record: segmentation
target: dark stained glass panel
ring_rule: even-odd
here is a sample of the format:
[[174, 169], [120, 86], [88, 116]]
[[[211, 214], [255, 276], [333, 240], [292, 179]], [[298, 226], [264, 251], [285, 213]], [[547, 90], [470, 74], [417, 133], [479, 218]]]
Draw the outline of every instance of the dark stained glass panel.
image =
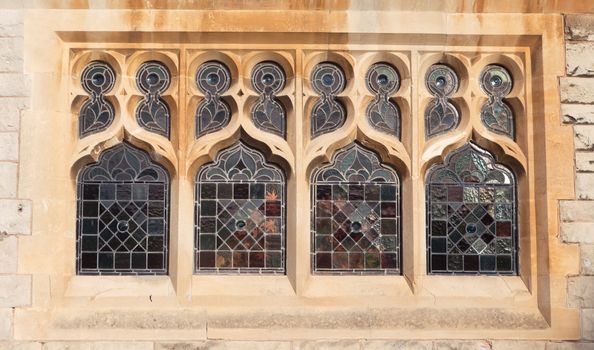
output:
[[393, 169], [381, 164], [377, 155], [356, 143], [336, 152], [330, 164], [321, 167], [313, 172], [311, 187], [312, 219], [311, 225], [312, 245], [312, 272], [319, 274], [325, 273], [336, 274], [400, 274], [400, 188], [398, 175]]
[[221, 98], [221, 94], [228, 90], [231, 84], [231, 74], [228, 68], [222, 62], [214, 61], [208, 61], [200, 66], [196, 75], [196, 81], [198, 89], [206, 96], [200, 103], [197, 108], [195, 117], [196, 121], [196, 136], [197, 138], [209, 133], [215, 132], [222, 129], [229, 123], [231, 116], [231, 110], [228, 104]]
[[458, 90], [459, 83], [457, 75], [453, 69], [443, 64], [437, 64], [430, 67], [426, 75], [425, 80], [426, 86], [428, 90], [434, 97], [425, 110], [425, 134], [427, 138], [452, 130], [458, 126], [459, 122], [459, 114], [456, 108], [448, 99]]
[[240, 142], [231, 148], [221, 151], [214, 162], [202, 167], [197, 176], [196, 186], [195, 253], [195, 271], [199, 273], [266, 273], [281, 274], [285, 272], [285, 225], [286, 221], [285, 176], [282, 170], [274, 165], [266, 163], [262, 154]]
[[321, 96], [313, 107], [311, 114], [311, 137], [312, 139], [320, 135], [334, 131], [341, 127], [344, 123], [346, 119], [346, 110], [342, 103], [336, 99], [336, 95], [344, 90], [346, 83], [346, 78], [344, 72], [337, 64], [330, 62], [323, 62], [314, 67], [310, 78], [313, 90]]
[[251, 112], [253, 121], [256, 126], [263, 130], [285, 138], [286, 132], [286, 117], [284, 108], [280, 102], [274, 97], [285, 87], [285, 74], [282, 68], [277, 64], [273, 62], [261, 62], [254, 67], [251, 78], [254, 89], [261, 94], [259, 99], [253, 107]]
[[166, 91], [170, 84], [170, 73], [164, 64], [154, 61], [150, 61], [142, 64], [139, 69], [136, 76], [136, 82], [138, 87], [145, 95], [144, 99], [141, 101], [136, 110], [136, 118], [138, 123], [147, 130], [169, 138], [170, 130], [170, 113], [169, 108], [165, 102], [160, 96]]
[[435, 165], [429, 170], [426, 187], [427, 203], [427, 242], [428, 272], [435, 274], [517, 274], [517, 210], [515, 177], [511, 171], [502, 165], [497, 164], [493, 156], [472, 142], [448, 155], [444, 164]]
[[115, 73], [112, 67], [105, 62], [99, 61], [93, 61], [86, 66], [82, 73], [81, 82], [83, 89], [90, 95], [90, 99], [85, 102], [81, 108], [79, 115], [79, 135], [81, 138], [90, 134], [99, 132], [106, 129], [113, 122], [115, 115], [115, 111], [113, 105], [109, 101], [105, 99], [105, 94], [109, 92], [113, 89], [116, 80]]
[[400, 87], [400, 79], [398, 73], [394, 67], [386, 63], [376, 63], [369, 68], [366, 78], [366, 84], [369, 91], [375, 94], [375, 98], [368, 107], [366, 112], [369, 123], [377, 129], [397, 137], [400, 135], [400, 113], [397, 105], [389, 99]]
[[125, 142], [103, 152], [98, 162], [88, 165], [81, 170], [78, 177], [77, 254], [77, 273], [83, 275], [154, 275], [167, 273], [168, 245], [169, 189], [169, 176], [164, 168], [152, 162], [148, 154]]
[[504, 67], [496, 65], [487, 65], [481, 74], [480, 82], [482, 90], [489, 96], [489, 100], [484, 104], [481, 110], [481, 119], [483, 124], [491, 131], [497, 133], [506, 135], [513, 139], [514, 137], [514, 118], [512, 110], [507, 103], [503, 101], [504, 97], [511, 92], [513, 82], [509, 73]]

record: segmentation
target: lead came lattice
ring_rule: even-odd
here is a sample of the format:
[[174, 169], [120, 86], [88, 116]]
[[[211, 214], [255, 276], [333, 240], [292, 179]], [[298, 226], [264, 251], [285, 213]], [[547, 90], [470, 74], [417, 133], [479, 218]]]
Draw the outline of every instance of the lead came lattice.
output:
[[84, 103], [79, 114], [79, 136], [82, 137], [105, 130], [113, 122], [115, 115], [115, 111], [111, 102], [105, 99], [105, 94], [112, 90], [115, 84], [115, 73], [112, 67], [105, 62], [99, 61], [93, 61], [86, 66], [81, 75], [81, 83], [83, 88], [90, 96], [90, 100]]
[[458, 90], [458, 78], [454, 70], [447, 66], [442, 64], [436, 64], [431, 66], [426, 75], [426, 86], [429, 91], [434, 97], [434, 98], [427, 107], [425, 111], [425, 134], [427, 138], [452, 130], [459, 124], [459, 114], [456, 108], [448, 99]]
[[344, 123], [346, 119], [346, 111], [341, 102], [336, 99], [336, 95], [344, 90], [346, 85], [344, 72], [337, 64], [330, 62], [324, 62], [317, 65], [312, 72], [311, 77], [311, 83], [314, 90], [320, 95], [320, 99], [315, 103], [311, 113], [311, 137], [312, 139], [320, 135], [331, 132], [341, 127]]
[[400, 79], [395, 68], [386, 63], [376, 63], [369, 68], [366, 78], [366, 83], [368, 90], [376, 95], [374, 101], [367, 107], [367, 118], [371, 125], [382, 131], [397, 137], [400, 137], [400, 114], [397, 105], [389, 99], [400, 87]]
[[506, 135], [513, 139], [514, 137], [514, 118], [512, 110], [507, 103], [502, 99], [511, 92], [513, 82], [509, 73], [504, 67], [496, 65], [489, 65], [482, 71], [480, 81], [482, 90], [489, 95], [489, 100], [483, 106], [481, 110], [481, 121], [489, 130], [497, 133]]
[[145, 129], [163, 136], [169, 138], [170, 132], [170, 113], [169, 108], [161, 96], [169, 87], [171, 77], [168, 69], [162, 63], [154, 61], [150, 61], [142, 64], [137, 72], [136, 81], [138, 87], [145, 95], [144, 99], [141, 101], [136, 110], [136, 118], [138, 123]]
[[197, 138], [222, 129], [229, 123], [231, 116], [231, 110], [228, 104], [221, 98], [221, 94], [228, 90], [231, 84], [231, 74], [228, 68], [223, 63], [216, 61], [208, 61], [201, 65], [196, 75], [196, 81], [198, 89], [205, 95], [205, 99], [201, 101], [196, 111], [195, 120], [196, 118], [196, 136]]
[[263, 130], [285, 138], [286, 132], [286, 118], [285, 111], [281, 103], [277, 101], [275, 95], [281, 91], [285, 85], [285, 73], [279, 65], [273, 62], [261, 62], [254, 67], [251, 78], [254, 88], [261, 95], [257, 103], [252, 107], [252, 118], [256, 126]]

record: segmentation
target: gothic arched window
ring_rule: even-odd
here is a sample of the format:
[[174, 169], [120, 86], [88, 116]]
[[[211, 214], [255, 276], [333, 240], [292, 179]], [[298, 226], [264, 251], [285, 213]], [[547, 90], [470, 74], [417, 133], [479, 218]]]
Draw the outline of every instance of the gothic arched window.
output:
[[168, 255], [169, 175], [163, 167], [151, 161], [147, 153], [134, 147], [127, 143], [122, 143], [105, 151], [101, 154], [98, 162], [86, 166], [79, 172], [78, 181], [77, 248], [77, 273], [82, 274], [166, 274]]

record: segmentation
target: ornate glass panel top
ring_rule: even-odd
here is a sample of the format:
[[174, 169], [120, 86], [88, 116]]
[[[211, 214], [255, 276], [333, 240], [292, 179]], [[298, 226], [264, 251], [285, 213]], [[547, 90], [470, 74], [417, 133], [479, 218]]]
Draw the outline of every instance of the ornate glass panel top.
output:
[[443, 64], [437, 64], [430, 67], [425, 77], [427, 90], [435, 97], [427, 107], [425, 113], [425, 133], [427, 138], [443, 133], [456, 128], [459, 122], [459, 114], [456, 108], [448, 99], [457, 91], [459, 85], [457, 76], [453, 69]]
[[281, 169], [265, 162], [263, 155], [241, 143], [219, 153], [215, 162], [202, 167], [197, 176], [196, 187], [196, 226], [195, 271], [202, 273], [285, 273], [285, 176]]
[[366, 84], [369, 91], [375, 94], [375, 99], [368, 107], [366, 112], [369, 123], [377, 129], [398, 137], [400, 134], [400, 114], [397, 105], [388, 98], [400, 88], [400, 79], [395, 68], [386, 63], [376, 63], [369, 68], [366, 78]]
[[196, 138], [222, 129], [229, 123], [231, 116], [231, 110], [228, 104], [221, 98], [221, 94], [229, 89], [231, 82], [231, 74], [229, 70], [223, 63], [216, 61], [208, 61], [201, 65], [196, 75], [197, 88], [206, 96], [200, 103], [196, 112]]
[[170, 84], [170, 74], [166, 66], [159, 62], [154, 61], [150, 61], [144, 63], [140, 66], [136, 76], [136, 83], [138, 88], [145, 94], [145, 98], [141, 101], [136, 110], [136, 118], [139, 124], [147, 130], [158, 134], [168, 138], [170, 133], [170, 112], [166, 103], [161, 99], [160, 95], [166, 91]]
[[513, 113], [508, 104], [503, 101], [503, 98], [511, 92], [512, 86], [512, 79], [509, 73], [504, 67], [496, 65], [487, 65], [481, 74], [480, 82], [482, 90], [489, 96], [489, 100], [484, 104], [481, 110], [481, 119], [484, 125], [491, 131], [509, 136], [514, 139], [514, 118]]
[[98, 162], [87, 166], [80, 171], [78, 178], [77, 256], [77, 273], [82, 274], [113, 274], [117, 275], [132, 274], [166, 274], [168, 254], [169, 177], [165, 169], [152, 162], [148, 154], [126, 143], [122, 143], [103, 152]]
[[400, 274], [400, 210], [399, 179], [397, 173], [389, 167], [382, 165], [376, 154], [355, 143], [337, 152], [330, 163], [315, 170], [312, 176], [311, 192], [312, 210], [312, 270], [316, 273], [355, 274]]
[[256, 104], [252, 107], [252, 117], [254, 122], [257, 127], [268, 132], [275, 134], [284, 138], [286, 133], [285, 111], [282, 105], [275, 99], [275, 95], [279, 93], [285, 86], [285, 73], [279, 65], [273, 62], [261, 62], [255, 66], [252, 72], [251, 80], [255, 90], [262, 95]]
[[491, 154], [481, 149], [472, 142], [448, 155], [444, 164], [435, 165], [429, 170], [426, 189], [427, 201], [427, 212], [428, 272], [440, 274], [515, 274], [517, 270], [517, 210], [515, 177], [509, 169], [497, 163]]
[[337, 64], [329, 62], [324, 62], [315, 66], [311, 75], [311, 83], [314, 91], [320, 95], [320, 99], [315, 104], [311, 113], [311, 137], [314, 138], [322, 134], [334, 131], [339, 128], [344, 124], [346, 117], [346, 110], [340, 101], [336, 100], [336, 95], [344, 90], [346, 83], [346, 78], [344, 72]]
[[111, 124], [115, 116], [115, 111], [113, 105], [109, 101], [104, 98], [106, 93], [112, 90], [115, 84], [116, 77], [114, 71], [109, 64], [101, 61], [93, 61], [86, 66], [82, 73], [81, 82], [83, 89], [90, 95], [90, 99], [84, 103], [80, 110], [79, 119], [79, 136], [82, 137], [104, 130]]

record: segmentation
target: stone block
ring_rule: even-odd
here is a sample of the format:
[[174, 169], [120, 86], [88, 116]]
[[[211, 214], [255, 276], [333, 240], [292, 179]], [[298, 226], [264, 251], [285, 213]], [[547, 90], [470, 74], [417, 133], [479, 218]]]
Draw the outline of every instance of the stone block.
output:
[[568, 278], [567, 293], [567, 303], [569, 307], [578, 308], [589, 308], [594, 307], [594, 276], [576, 276]]
[[42, 345], [41, 343], [33, 342], [0, 342], [0, 350], [40, 350], [42, 349]]
[[432, 350], [432, 341], [417, 341], [395, 340], [370, 340], [364, 342], [362, 348], [364, 350]]
[[589, 104], [594, 103], [594, 79], [585, 77], [568, 77], [560, 79], [561, 101], [563, 103], [574, 103]]
[[15, 198], [17, 193], [17, 172], [18, 166], [16, 163], [8, 162], [0, 162], [0, 198]]
[[[582, 339], [591, 341], [594, 340], [594, 309], [582, 309], [581, 312]], [[594, 301], [594, 292], [592, 298]], [[592, 288], [594, 289], [594, 285]]]
[[205, 341], [203, 342], [166, 343], [159, 343], [155, 344], [155, 350], [237, 350], [291, 350], [291, 342], [271, 341]]
[[3, 9], [0, 12], [0, 37], [23, 37], [23, 26], [24, 18], [22, 10], [13, 10]]
[[573, 222], [571, 223], [562, 223], [560, 226], [560, 237], [564, 242], [573, 243], [594, 243], [594, 223], [586, 222]]
[[26, 200], [20, 200], [4, 199], [0, 201], [0, 233], [15, 234], [31, 234], [31, 202]]
[[546, 350], [546, 341], [539, 341], [533, 340], [529, 341], [513, 340], [493, 340], [491, 344], [493, 350]]
[[107, 342], [103, 341], [87, 342], [77, 342], [73, 341], [71, 342], [50, 342], [43, 345], [43, 350], [153, 350], [154, 346], [152, 342], [143, 341], [129, 342]]
[[576, 158], [576, 162], [575, 166], [577, 172], [594, 172], [594, 152], [576, 152], [575, 156]]
[[16, 273], [17, 265], [17, 238], [14, 236], [0, 233], [0, 273], [5, 274]]
[[564, 123], [575, 124], [594, 124], [594, 108], [592, 105], [574, 104], [562, 104], [561, 107], [562, 118]]
[[26, 306], [30, 305], [31, 299], [31, 276], [27, 275], [4, 275], [0, 277], [0, 307], [13, 307]]
[[565, 15], [565, 27], [566, 38], [570, 40], [587, 40], [594, 41], [594, 15], [576, 14]]
[[18, 73], [0, 73], [0, 97], [21, 97], [30, 96], [31, 84], [29, 76], [24, 74]]
[[19, 136], [17, 132], [0, 132], [0, 161], [18, 161], [19, 153]]
[[548, 344], [547, 342], [546, 350], [594, 350], [594, 343], [567, 342], [549, 342]]
[[18, 98], [0, 98], [0, 131], [18, 131], [20, 128], [20, 119], [21, 111], [29, 107], [30, 102], [28, 98], [16, 97]]
[[0, 340], [7, 340], [12, 338], [12, 330], [13, 314], [13, 310], [9, 308], [2, 308], [0, 311]]
[[567, 42], [566, 47], [566, 71], [569, 76], [590, 76], [594, 75], [594, 58], [594, 42]]
[[594, 245], [590, 244], [580, 244], [580, 273], [583, 275], [594, 275]]
[[594, 174], [590, 173], [577, 173], [576, 178], [575, 185], [576, 195], [578, 199], [594, 199]]
[[23, 38], [17, 37], [15, 38], [0, 38], [0, 72], [23, 72]]
[[[574, 144], [576, 150], [594, 150], [594, 126], [586, 125], [576, 125], [574, 128]], [[594, 106], [591, 107], [594, 108]]]
[[362, 345], [361, 341], [354, 339], [349, 340], [327, 340], [307, 341], [297, 342], [293, 343], [293, 350], [356, 350], [360, 350]]
[[563, 222], [594, 222], [594, 201], [565, 200], [560, 202], [560, 217]]
[[467, 341], [443, 340], [434, 342], [433, 350], [488, 350], [492, 349], [491, 344], [488, 342], [483, 340], [479, 341]]

